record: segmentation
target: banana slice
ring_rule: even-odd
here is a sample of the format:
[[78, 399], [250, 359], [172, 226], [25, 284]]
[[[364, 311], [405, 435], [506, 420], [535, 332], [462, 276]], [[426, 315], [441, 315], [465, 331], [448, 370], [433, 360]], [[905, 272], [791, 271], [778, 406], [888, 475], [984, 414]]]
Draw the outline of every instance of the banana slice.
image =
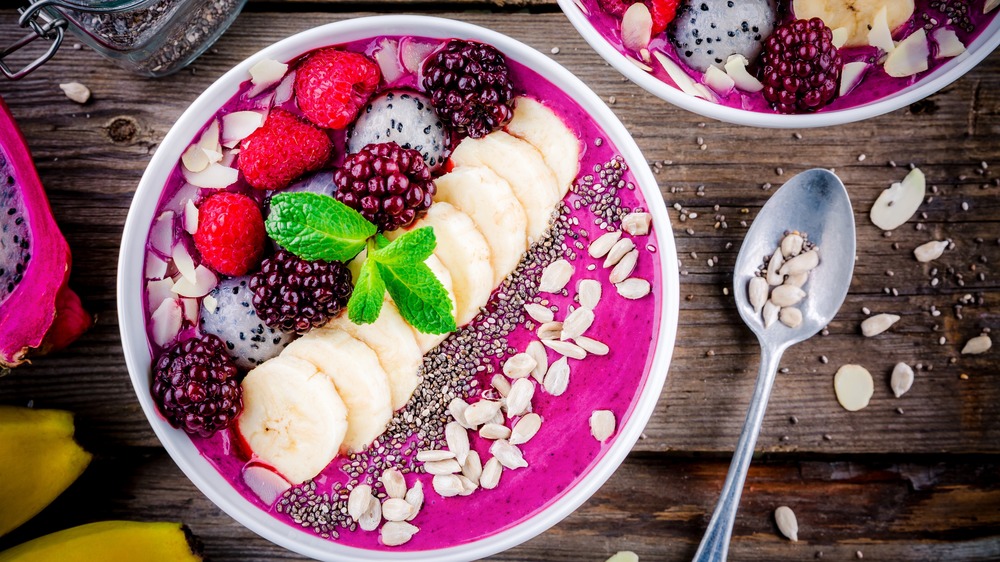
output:
[[347, 430], [341, 448], [349, 453], [361, 451], [385, 431], [393, 411], [388, 378], [373, 350], [362, 342], [341, 331], [329, 330], [313, 330], [286, 347], [281, 356], [297, 357], [310, 362], [330, 378], [347, 408]]
[[[409, 228], [433, 227], [437, 243], [434, 253], [450, 274], [452, 282], [457, 325], [462, 326], [470, 322], [487, 302], [494, 287], [490, 248], [485, 238], [468, 215], [446, 202], [441, 201], [431, 205], [424, 217], [414, 222]], [[385, 233], [388, 239], [394, 239], [403, 233], [400, 229]]]
[[[452, 315], [456, 317], [456, 305], [457, 301], [453, 285], [452, 277], [448, 270], [437, 256], [432, 254], [425, 262], [445, 288], [448, 293], [452, 303]], [[411, 327], [421, 353], [426, 353], [442, 342], [450, 334], [441, 334], [437, 335], [425, 333]]]
[[370, 347], [375, 353], [380, 364], [387, 376], [390, 389], [392, 410], [397, 410], [405, 406], [420, 381], [418, 374], [422, 361], [423, 353], [420, 349], [411, 327], [405, 322], [390, 299], [386, 298], [378, 318], [373, 323], [360, 325], [351, 322], [346, 313], [341, 315], [324, 326], [323, 329], [340, 330]]
[[523, 96], [517, 99], [513, 117], [506, 128], [509, 133], [530, 143], [541, 153], [546, 164], [553, 170], [558, 182], [560, 200], [565, 195], [579, 173], [580, 141], [559, 116], [541, 103], [532, 98]]
[[244, 409], [238, 420], [238, 430], [255, 455], [275, 469], [292, 484], [299, 484], [319, 474], [337, 455], [348, 429], [347, 410], [331, 379], [321, 372], [311, 363], [286, 354], [267, 360], [249, 372], [242, 383]]
[[485, 166], [508, 182], [525, 211], [527, 218], [529, 243], [538, 240], [548, 227], [550, 216], [556, 204], [562, 197], [562, 191], [555, 176], [538, 150], [529, 143], [502, 131], [496, 131], [479, 139], [466, 138], [452, 152], [451, 160], [455, 168]]
[[909, 20], [914, 11], [914, 0], [793, 0], [793, 12], [797, 19], [809, 19], [815, 17], [821, 18], [830, 29], [844, 28], [848, 31], [845, 47], [868, 46], [868, 34], [879, 11], [884, 7], [887, 11], [887, 22], [890, 30], [894, 31]]
[[527, 218], [525, 212], [508, 183], [485, 166], [459, 167], [437, 179], [435, 183], [437, 187], [436, 200], [446, 202], [469, 215], [490, 245], [492, 264], [494, 272], [494, 286], [498, 286], [516, 267], [527, 248]]

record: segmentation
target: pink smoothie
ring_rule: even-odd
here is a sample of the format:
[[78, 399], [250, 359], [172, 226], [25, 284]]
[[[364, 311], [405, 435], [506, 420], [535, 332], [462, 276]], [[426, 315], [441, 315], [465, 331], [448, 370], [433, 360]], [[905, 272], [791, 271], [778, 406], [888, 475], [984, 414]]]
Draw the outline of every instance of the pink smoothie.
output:
[[[887, 75], [880, 64], [869, 67], [862, 81], [851, 91], [844, 96], [838, 97], [818, 111], [823, 112], [841, 110], [868, 104], [892, 95], [915, 84], [952, 59], [948, 58], [936, 59], [936, 45], [930, 40], [931, 52], [928, 70], [909, 77], [898, 78]], [[932, 0], [916, 0], [913, 18], [893, 33], [894, 39], [899, 40], [925, 24], [923, 13], [939, 22], [927, 30], [929, 39], [932, 30], [942, 26], [953, 29], [964, 45], [968, 46], [983, 32], [1000, 10], [995, 10], [988, 14], [982, 14], [983, 0], [970, 1], [969, 18], [973, 30], [968, 31], [955, 25], [946, 25], [948, 17], [931, 7]], [[596, 31], [621, 53], [634, 58], [639, 55], [622, 45], [620, 30], [621, 24], [620, 19], [602, 10], [598, 0], [579, 0], [589, 11], [588, 19]], [[723, 97], [713, 90], [719, 104], [739, 109], [767, 113], [774, 112], [761, 93], [748, 93], [736, 89]], [[696, 70], [688, 68], [678, 55], [675, 48], [668, 38], [669, 30], [654, 37], [650, 42], [649, 50], [663, 52], [683, 69], [697, 82], [702, 82], [702, 74]], [[878, 53], [874, 47], [853, 47], [840, 50], [844, 64], [855, 61], [873, 63]], [[674, 82], [660, 65], [654, 62], [652, 74], [665, 83], [676, 86]], [[788, 1], [780, 1], [779, 14], [792, 12]], [[756, 68], [755, 61], [751, 61], [750, 70], [752, 75]], [[780, 23], [793, 19], [787, 15]]]
[[[606, 409], [615, 413], [619, 429], [626, 424], [645, 384], [653, 355], [651, 345], [658, 333], [662, 295], [657, 233], [632, 238], [642, 251], [633, 276], [651, 281], [652, 293], [641, 300], [627, 300], [618, 296], [601, 261], [590, 258], [586, 250], [589, 241], [603, 233], [590, 209], [573, 205], [581, 198], [573, 189], [566, 198], [574, 236], [580, 236], [578, 248], [572, 234], [565, 241], [576, 272], [567, 287], [569, 295], [542, 295], [559, 308], [557, 319], [564, 317], [573, 301], [578, 281], [589, 277], [602, 282], [603, 296], [595, 310], [596, 320], [586, 334], [611, 346], [610, 354], [569, 361], [571, 369], [568, 391], [556, 398], [537, 388], [531, 408], [544, 419], [539, 434], [521, 447], [529, 467], [504, 471], [497, 489], [480, 489], [468, 497], [441, 498], [433, 489], [429, 474], [407, 473], [408, 487], [418, 478], [424, 483], [425, 505], [413, 522], [420, 530], [409, 543], [391, 550], [425, 550], [452, 546], [484, 538], [520, 523], [560, 498], [594, 468], [617, 437], [617, 433], [602, 445], [590, 435], [589, 418], [593, 410]], [[517, 93], [532, 96], [556, 111], [578, 136], [584, 148], [581, 155], [580, 180], [619, 154], [593, 120], [567, 95], [526, 66], [508, 60]], [[191, 437], [198, 449], [248, 501], [293, 527], [301, 527], [287, 515], [264, 503], [242, 481], [241, 472], [250, 459], [236, 444], [239, 439], [233, 432], [220, 432], [208, 439]], [[337, 458], [315, 480], [317, 494], [332, 493], [336, 483], [345, 484], [350, 480], [344, 469], [346, 458]], [[378, 533], [340, 528], [337, 543], [368, 549], [389, 549], [379, 543]], [[648, 209], [629, 171], [622, 177], [626, 184], [616, 191], [622, 208]], [[167, 210], [185, 185], [178, 165], [160, 198], [160, 210]], [[507, 345], [520, 352], [537, 336], [522, 323], [507, 336]], [[224, 104], [218, 114], [251, 108], [256, 104], [242, 93]], [[370, 54], [383, 37], [342, 45], [346, 49]], [[489, 443], [470, 431], [473, 447], [479, 451], [484, 463], [489, 457]], [[480, 373], [470, 403], [478, 399], [479, 389], [490, 389], [491, 373]], [[492, 371], [499, 372], [506, 356], [491, 358]], [[241, 178], [230, 190], [251, 193]], [[339, 161], [343, 156], [343, 133], [336, 137]], [[178, 225], [174, 230], [178, 239], [191, 239]], [[287, 110], [298, 112], [293, 101], [284, 105]], [[414, 467], [413, 454], [401, 464]], [[195, 333], [197, 328], [189, 327], [181, 337]], [[550, 363], [560, 357], [549, 350]], [[495, 309], [496, 291], [488, 308]], [[153, 357], [160, 351], [151, 343]]]

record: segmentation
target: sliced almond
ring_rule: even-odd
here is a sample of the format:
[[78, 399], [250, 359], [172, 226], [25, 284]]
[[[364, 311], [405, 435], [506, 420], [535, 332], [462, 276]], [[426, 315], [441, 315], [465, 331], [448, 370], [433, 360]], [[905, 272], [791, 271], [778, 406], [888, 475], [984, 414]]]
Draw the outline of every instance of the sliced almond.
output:
[[926, 192], [926, 180], [924, 174], [918, 167], [909, 172], [901, 182], [894, 183], [888, 188], [881, 192], [870, 210], [871, 221], [879, 228], [886, 231], [890, 231], [906, 223], [917, 211], [924, 200]]
[[634, 51], [639, 51], [648, 47], [651, 38], [652, 28], [652, 17], [649, 8], [640, 2], [636, 2], [627, 9], [622, 17], [621, 24], [621, 30], [622, 44], [627, 48]]
[[562, 331], [563, 323], [561, 322], [549, 322], [539, 326], [536, 333], [540, 340], [549, 340], [558, 339]]
[[609, 346], [597, 340], [584, 336], [579, 336], [572, 341], [585, 350], [589, 354], [600, 356], [608, 355], [609, 351]]
[[509, 439], [511, 435], [511, 429], [504, 425], [493, 423], [489, 423], [482, 426], [479, 431], [479, 436], [484, 439], [494, 440], [501, 439]]
[[530, 379], [518, 379], [513, 384], [510, 392], [505, 399], [508, 417], [516, 417], [521, 415], [529, 410], [534, 395], [535, 385]]
[[490, 448], [490, 452], [505, 468], [512, 469], [527, 467], [528, 464], [523, 457], [523, 454], [517, 446], [511, 445], [507, 440], [498, 440], [493, 442]]
[[801, 325], [803, 318], [802, 312], [798, 308], [792, 307], [783, 307], [779, 313], [779, 320], [784, 324], [790, 328], [796, 328]]
[[970, 340], [966, 343], [961, 352], [961, 354], [970, 355], [982, 354], [990, 350], [992, 346], [991, 338], [987, 334], [983, 334], [970, 339]]
[[412, 506], [412, 514], [406, 519], [409, 520], [414, 519], [421, 509], [423, 505], [425, 497], [423, 489], [423, 485], [420, 480], [416, 480], [411, 488], [407, 491], [404, 500]]
[[535, 303], [527, 303], [524, 307], [527, 314], [536, 322], [543, 323], [551, 322], [554, 317], [552, 310], [545, 306]]
[[947, 241], [931, 241], [917, 247], [913, 253], [917, 260], [924, 263], [939, 259], [949, 244]]
[[615, 284], [616, 292], [624, 298], [631, 300], [637, 300], [643, 298], [651, 292], [651, 285], [647, 280], [639, 278], [630, 278]]
[[561, 340], [569, 340], [583, 335], [591, 326], [595, 318], [594, 313], [590, 308], [582, 307], [575, 310], [568, 315], [564, 321], [560, 335]]
[[496, 489], [502, 474], [503, 468], [499, 460], [494, 457], [489, 459], [485, 464], [480, 478], [479, 485], [485, 489]]
[[586, 358], [586, 351], [577, 345], [569, 342], [557, 340], [542, 340], [543, 345], [566, 357], [580, 360]]
[[538, 288], [539, 292], [555, 293], [561, 291], [566, 285], [576, 270], [566, 259], [559, 259], [550, 264], [543, 270]]
[[603, 268], [609, 268], [616, 265], [630, 252], [635, 248], [634, 242], [628, 238], [622, 238], [616, 242], [607, 255], [603, 263]]
[[863, 334], [867, 337], [872, 337], [881, 334], [887, 330], [900, 319], [900, 316], [892, 314], [878, 314], [869, 317], [861, 323], [861, 329]]
[[520, 418], [514, 425], [510, 437], [509, 442], [513, 445], [519, 445], [528, 442], [539, 431], [542, 419], [537, 413], [528, 413]]
[[522, 378], [528, 376], [537, 365], [537, 361], [530, 355], [526, 353], [519, 353], [509, 358], [504, 362], [503, 369], [504, 374], [508, 377], [516, 379]]
[[601, 283], [593, 279], [584, 279], [579, 282], [577, 292], [578, 290], [579, 301], [581, 306], [590, 310], [594, 310], [599, 303], [602, 295], [602, 288]]
[[616, 427], [616, 420], [614, 414], [609, 410], [596, 410], [591, 413], [589, 424], [592, 436], [598, 441], [603, 442], [610, 438], [614, 434]]
[[[469, 406], [465, 413], [466, 419], [470, 425], [477, 427], [490, 421], [500, 410], [501, 405], [500, 401], [480, 400]], [[464, 455], [455, 454], [459, 458], [460, 462], [464, 462]]]
[[797, 304], [806, 297], [805, 291], [798, 287], [791, 285], [781, 285], [773, 289], [771, 295], [771, 302], [780, 307], [789, 307]]
[[382, 503], [382, 517], [388, 521], [405, 521], [413, 514], [413, 506], [404, 499], [400, 498], [389, 498]]
[[[467, 429], [457, 422], [449, 422], [445, 428], [445, 433], [446, 443], [449, 449], [454, 455], [459, 465], [465, 462], [466, 457], [470, 450], [470, 444]], [[476, 426], [481, 425], [477, 422]], [[471, 405], [468, 410], [471, 410]]]
[[608, 254], [612, 247], [618, 242], [622, 235], [622, 231], [612, 231], [602, 235], [590, 243], [588, 250], [589, 255], [595, 259], [603, 257]]
[[761, 90], [765, 87], [760, 81], [747, 70], [749, 63], [748, 59], [741, 54], [735, 54], [729, 56], [724, 66], [726, 72], [733, 80], [737, 88], [744, 91], [753, 93]]
[[780, 247], [774, 251], [768, 263], [768, 266], [766, 272], [766, 280], [770, 286], [775, 286], [781, 285], [784, 279], [783, 278], [779, 271], [784, 262], [781, 252]]
[[534, 358], [536, 362], [536, 367], [532, 370], [531, 375], [537, 382], [541, 383], [544, 379], [544, 375], [548, 368], [548, 360], [544, 345], [539, 341], [532, 341], [527, 346], [525, 352]]
[[780, 275], [790, 275], [807, 272], [811, 271], [817, 267], [819, 263], [819, 254], [817, 250], [813, 249], [798, 255], [785, 262], [779, 269]]
[[382, 543], [386, 546], [398, 546], [409, 542], [412, 538], [419, 530], [417, 527], [404, 521], [390, 521], [384, 525], [380, 531], [380, 538]]
[[566, 356], [559, 359], [550, 365], [549, 369], [544, 378], [543, 386], [547, 393], [554, 396], [560, 396], [565, 392], [568, 386], [570, 371]]
[[453, 497], [459, 495], [463, 490], [463, 486], [461, 481], [457, 475], [453, 474], [442, 474], [440, 475], [435, 475], [432, 480], [432, 486], [437, 493], [443, 497]]
[[794, 542], [798, 542], [798, 524], [794, 513], [788, 506], [780, 506], [775, 511], [775, 519], [780, 532], [787, 538]]
[[181, 160], [182, 164], [188, 171], [197, 173], [206, 169], [210, 164], [209, 159], [204, 149], [197, 144], [192, 144], [182, 153]]
[[622, 226], [623, 230], [633, 236], [643, 236], [648, 235], [651, 223], [651, 214], [646, 212], [632, 212], [623, 217], [622, 222]]
[[349, 494], [347, 507], [348, 515], [357, 521], [369, 510], [371, 503], [375, 501], [372, 494], [371, 486], [364, 483], [354, 487]]
[[768, 299], [769, 286], [765, 278], [756, 276], [749, 281], [748, 295], [750, 304], [753, 306], [755, 314], [759, 315]]
[[966, 47], [958, 37], [955, 31], [952, 29], [942, 27], [932, 31], [932, 37], [938, 48], [936, 58], [950, 58], [960, 55], [966, 51]]
[[899, 398], [911, 388], [914, 381], [914, 370], [905, 363], [900, 362], [896, 364], [891, 374], [890, 385], [894, 393], [895, 397]]
[[921, 26], [901, 41], [895, 44], [895, 49], [890, 52], [883, 63], [883, 69], [890, 77], [906, 77], [915, 75], [928, 69], [930, 52], [926, 32]]
[[397, 468], [389, 468], [383, 472], [380, 479], [384, 487], [388, 497], [393, 498], [402, 499], [405, 495], [407, 488], [404, 476]]
[[288, 69], [288, 65], [272, 59], [262, 59], [252, 66], [249, 70], [253, 86], [247, 96], [254, 97], [271, 86], [281, 81]]
[[841, 367], [837, 372], [834, 379], [835, 392], [839, 403], [848, 411], [857, 411], [867, 406], [874, 392], [874, 384], [871, 374], [863, 367], [859, 365], [848, 364]]

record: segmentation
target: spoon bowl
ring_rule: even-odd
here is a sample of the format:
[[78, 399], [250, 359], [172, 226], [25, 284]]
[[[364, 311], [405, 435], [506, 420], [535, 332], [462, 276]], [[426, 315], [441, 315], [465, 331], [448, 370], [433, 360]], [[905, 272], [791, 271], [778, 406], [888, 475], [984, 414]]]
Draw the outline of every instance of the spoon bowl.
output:
[[[743, 486], [782, 354], [789, 346], [812, 337], [833, 319], [846, 297], [852, 279], [856, 252], [855, 225], [849, 197], [844, 185], [836, 175], [824, 169], [813, 169], [796, 175], [780, 188], [763, 207], [748, 232], [738, 256], [734, 272], [734, 288], [738, 311], [744, 321], [757, 335], [762, 353], [760, 369], [745, 421], [720, 497], [694, 560], [698, 562], [720, 562], [725, 560]], [[811, 271], [803, 289], [808, 294], [797, 306], [804, 316], [802, 321], [795, 329], [777, 321], [767, 328], [749, 301], [749, 284], [756, 271], [774, 251], [788, 231], [804, 232], [819, 251], [819, 264]]]

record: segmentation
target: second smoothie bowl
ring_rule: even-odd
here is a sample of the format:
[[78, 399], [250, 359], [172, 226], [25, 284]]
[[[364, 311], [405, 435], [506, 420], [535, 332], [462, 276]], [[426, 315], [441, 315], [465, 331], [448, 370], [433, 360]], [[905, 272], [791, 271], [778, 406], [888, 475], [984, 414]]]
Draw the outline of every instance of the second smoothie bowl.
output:
[[238, 65], [199, 97], [172, 128], [143, 177], [127, 221], [119, 271], [119, 310], [128, 367], [140, 402], [157, 435], [185, 473], [211, 499], [240, 522], [278, 544], [316, 558], [388, 560], [460, 560], [483, 557], [521, 543], [556, 523], [587, 499], [620, 464], [646, 424], [662, 389], [676, 332], [678, 301], [676, 254], [661, 194], [636, 144], [606, 106], [570, 72], [521, 43], [482, 28], [438, 18], [391, 16], [357, 19], [316, 28], [279, 42]]

